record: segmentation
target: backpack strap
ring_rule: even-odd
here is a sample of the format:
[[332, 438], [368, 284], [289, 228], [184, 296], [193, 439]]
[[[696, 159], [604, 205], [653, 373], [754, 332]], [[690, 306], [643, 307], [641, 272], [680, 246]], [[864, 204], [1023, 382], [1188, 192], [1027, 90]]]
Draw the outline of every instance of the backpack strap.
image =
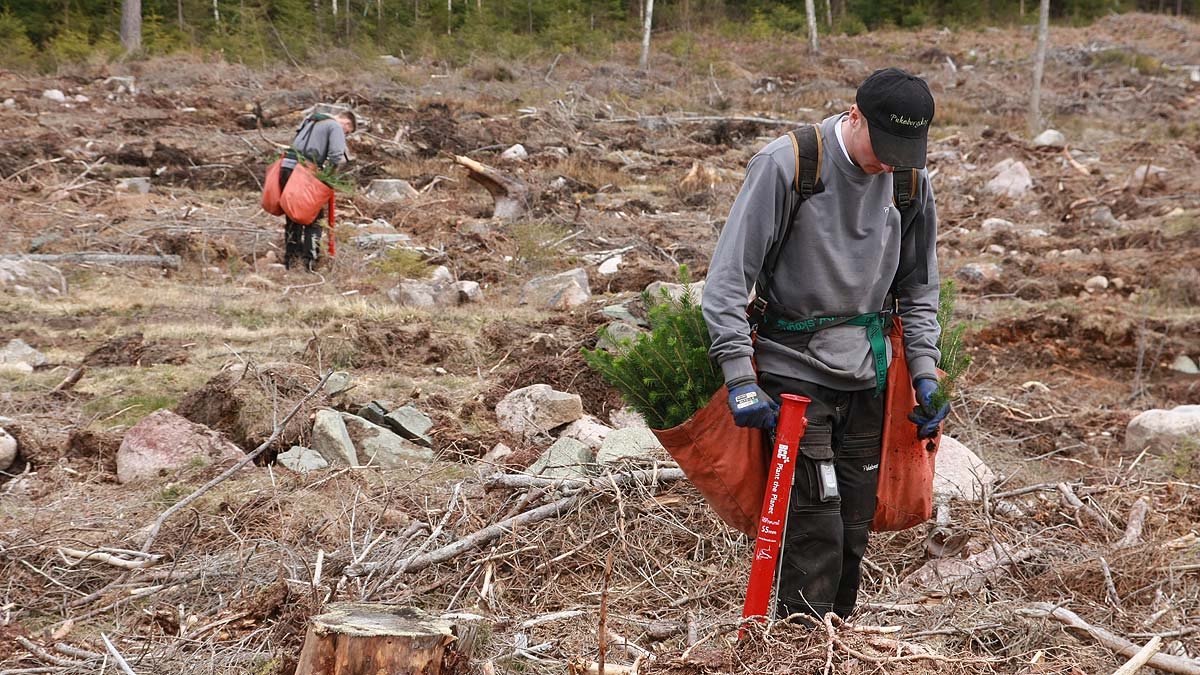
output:
[[800, 205], [810, 197], [823, 191], [823, 185], [820, 179], [823, 157], [823, 145], [819, 125], [813, 124], [790, 131], [788, 137], [792, 145], [796, 169], [796, 175], [793, 187], [797, 194], [793, 207], [787, 219], [782, 225], [778, 239], [768, 252], [761, 274], [756, 303], [760, 301], [765, 304], [780, 254], [790, 235]]
[[928, 283], [928, 259], [927, 250], [924, 245], [927, 234], [927, 229], [923, 213], [916, 213], [920, 206], [916, 200], [920, 178], [917, 168], [893, 172], [893, 203], [900, 212], [900, 217], [902, 229], [902, 237], [906, 234], [905, 229], [909, 224], [915, 222], [916, 229], [915, 238], [918, 245], [917, 251], [918, 281], [923, 284]]

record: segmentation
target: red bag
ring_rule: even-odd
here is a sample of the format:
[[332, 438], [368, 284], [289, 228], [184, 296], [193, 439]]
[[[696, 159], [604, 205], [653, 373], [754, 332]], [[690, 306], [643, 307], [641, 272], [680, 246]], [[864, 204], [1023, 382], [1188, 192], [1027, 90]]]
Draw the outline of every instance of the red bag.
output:
[[932, 490], [936, 456], [941, 436], [941, 426], [933, 439], [918, 439], [916, 425], [906, 417], [917, 404], [903, 345], [903, 332], [899, 317], [894, 317], [891, 335], [893, 354], [888, 374], [876, 510], [871, 525], [872, 531], [896, 531], [911, 528], [931, 518], [933, 509]]
[[713, 395], [708, 404], [687, 421], [667, 430], [651, 430], [724, 523], [753, 537], [756, 533], [765, 490], [768, 461], [766, 445], [760, 429], [737, 427], [727, 404], [728, 389], [723, 386]]
[[269, 166], [263, 185], [261, 204], [263, 210], [271, 215], [278, 216], [284, 215], [284, 211], [280, 205], [280, 197], [281, 193], [280, 178], [282, 157]]
[[279, 202], [283, 210], [292, 221], [305, 225], [311, 224], [334, 195], [334, 190], [320, 180], [311, 166], [300, 162], [295, 168], [282, 192]]

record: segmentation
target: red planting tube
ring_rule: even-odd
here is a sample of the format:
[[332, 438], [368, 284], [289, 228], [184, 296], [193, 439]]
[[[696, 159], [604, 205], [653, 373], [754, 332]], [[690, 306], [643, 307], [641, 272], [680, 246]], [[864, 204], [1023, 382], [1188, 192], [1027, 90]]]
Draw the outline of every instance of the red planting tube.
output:
[[807, 426], [806, 410], [812, 399], [800, 395], [783, 394], [781, 411], [775, 434], [776, 442], [770, 463], [755, 549], [742, 618], [758, 617], [762, 620], [770, 615], [770, 603], [776, 574], [778, 557], [785, 528], [798, 448]]
[[328, 203], [328, 225], [329, 229], [328, 238], [328, 250], [330, 257], [334, 257], [336, 253], [335, 242], [335, 196], [331, 193]]

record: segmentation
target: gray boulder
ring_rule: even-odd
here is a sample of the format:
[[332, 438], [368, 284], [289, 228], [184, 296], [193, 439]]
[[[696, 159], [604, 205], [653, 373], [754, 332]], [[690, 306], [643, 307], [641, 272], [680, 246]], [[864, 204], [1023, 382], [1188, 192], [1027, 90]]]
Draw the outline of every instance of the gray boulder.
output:
[[985, 186], [985, 190], [991, 194], [1008, 197], [1012, 199], [1018, 199], [1026, 195], [1032, 187], [1032, 178], [1027, 168], [1022, 162], [1006, 159], [994, 166], [993, 171], [995, 175]]
[[1047, 129], [1040, 134], [1033, 140], [1032, 144], [1034, 148], [1042, 148], [1062, 150], [1065, 147], [1067, 142], [1064, 134], [1054, 129]]
[[379, 466], [386, 469], [405, 468], [413, 461], [427, 462], [433, 459], [433, 451], [420, 446], [382, 427], [350, 414], [342, 413], [342, 419], [357, 451], [359, 465]]
[[212, 464], [230, 465], [244, 458], [246, 453], [221, 434], [205, 426], [195, 423], [167, 410], [158, 410], [143, 419], [125, 433], [116, 457], [118, 482], [123, 483], [138, 480], [155, 479], [181, 469], [204, 466]]
[[688, 292], [693, 303], [699, 305], [702, 299], [705, 282], [701, 280], [686, 285], [659, 281], [653, 282], [647, 286], [646, 291], [655, 303], [662, 299], [664, 290], [671, 300], [678, 301]]
[[599, 464], [614, 464], [626, 459], [645, 460], [667, 458], [664, 448], [653, 433], [648, 428], [627, 428], [614, 430], [606, 436], [597, 453], [595, 461]]
[[622, 321], [615, 321], [605, 325], [598, 335], [597, 348], [609, 351], [619, 351], [623, 343], [635, 341], [644, 332], [638, 326]]
[[534, 278], [525, 283], [521, 291], [519, 300], [520, 304], [529, 304], [538, 308], [562, 310], [569, 309], [584, 304], [590, 300], [591, 296], [587, 273], [583, 268], [577, 268], [560, 274]]
[[1143, 412], [1132, 419], [1127, 426], [1126, 433], [1125, 448], [1128, 453], [1136, 454], [1147, 448], [1157, 451], [1169, 451], [1186, 443], [1200, 444], [1200, 405], [1186, 405], [1176, 407], [1170, 410], [1154, 409]]
[[528, 474], [552, 478], [575, 478], [586, 477], [595, 458], [594, 451], [585, 444], [572, 438], [560, 438], [545, 451], [527, 470]]
[[579, 419], [584, 414], [580, 395], [557, 391], [545, 384], [536, 384], [513, 391], [506, 396], [496, 405], [496, 412], [500, 427], [504, 430], [526, 439]]
[[1181, 354], [1172, 362], [1171, 369], [1174, 371], [1192, 375], [1200, 374], [1200, 368], [1194, 360], [1189, 356], [1185, 354]]
[[943, 434], [935, 462], [935, 472], [933, 486], [934, 499], [940, 501], [958, 499], [973, 502], [981, 501], [985, 493], [996, 482], [996, 474], [976, 454], [956, 439]]
[[593, 450], [598, 450], [613, 429], [602, 423], [597, 419], [589, 415], [585, 415], [579, 419], [567, 425], [559, 434], [559, 438], [572, 438], [583, 443]]
[[316, 412], [312, 433], [312, 448], [324, 458], [330, 466], [341, 467], [358, 465], [358, 461], [355, 447], [340, 413], [329, 409], [321, 409]]
[[310, 471], [325, 469], [330, 465], [319, 453], [309, 448], [301, 446], [295, 446], [277, 456], [277, 462], [284, 467], [299, 473], [306, 473]]
[[18, 446], [17, 448], [17, 440], [4, 429], [0, 426], [0, 471], [6, 471], [12, 466], [16, 459]]
[[384, 418], [384, 425], [405, 439], [413, 441], [419, 445], [426, 447], [432, 447], [432, 440], [427, 433], [433, 426], [433, 419], [412, 405], [406, 405], [389, 412]]
[[438, 288], [435, 297], [436, 303], [440, 306], [449, 307], [482, 301], [483, 297], [482, 289], [478, 283], [473, 281], [455, 281]]
[[401, 202], [414, 199], [419, 196], [419, 192], [407, 181], [398, 179], [376, 179], [371, 181], [365, 192], [365, 196], [373, 200], [386, 203]]
[[997, 263], [969, 263], [964, 265], [956, 272], [956, 276], [965, 281], [976, 283], [984, 283], [994, 281], [998, 281], [1002, 275], [1002, 269]]
[[324, 386], [325, 393], [332, 396], [345, 392], [353, 386], [353, 378], [350, 373], [343, 371], [336, 371], [330, 375]]
[[395, 246], [407, 247], [412, 244], [412, 240], [409, 235], [402, 233], [368, 233], [358, 235], [353, 239], [354, 243], [360, 248], [366, 248], [371, 249]]
[[388, 298], [393, 302], [402, 306], [418, 308], [432, 308], [438, 306], [435, 297], [438, 291], [436, 286], [427, 282], [412, 280], [402, 280], [399, 285], [391, 289], [387, 293]]
[[119, 180], [116, 187], [116, 191], [129, 192], [139, 194], [148, 194], [151, 190], [151, 183], [150, 178], [144, 177], [132, 177]]
[[47, 364], [47, 359], [43, 354], [18, 338], [13, 338], [0, 351], [0, 368], [7, 368], [29, 373], [35, 368]]
[[25, 260], [0, 260], [0, 290], [9, 291], [15, 294], [38, 296], [45, 295], [58, 296], [63, 295], [68, 291], [66, 279], [61, 271], [50, 265], [40, 262]]

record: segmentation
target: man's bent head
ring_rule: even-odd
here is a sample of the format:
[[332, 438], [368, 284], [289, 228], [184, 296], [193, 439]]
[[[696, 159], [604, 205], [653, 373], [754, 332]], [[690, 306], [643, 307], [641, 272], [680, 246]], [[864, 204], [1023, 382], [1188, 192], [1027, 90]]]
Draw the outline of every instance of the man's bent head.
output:
[[[898, 68], [886, 68], [873, 73], [858, 87], [855, 107], [865, 121], [870, 141], [870, 149], [879, 166], [888, 171], [895, 167], [920, 168], [925, 167], [928, 130], [934, 116], [934, 101], [926, 81]], [[860, 163], [869, 174], [867, 164]]]

